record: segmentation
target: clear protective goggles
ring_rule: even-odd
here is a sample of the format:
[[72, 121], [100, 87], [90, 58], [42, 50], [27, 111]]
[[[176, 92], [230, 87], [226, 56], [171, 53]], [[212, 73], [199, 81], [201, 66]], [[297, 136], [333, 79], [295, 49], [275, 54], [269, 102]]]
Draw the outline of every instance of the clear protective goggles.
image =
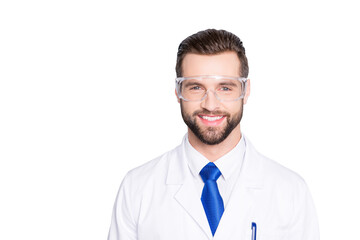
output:
[[[209, 91], [212, 91], [216, 97], [220, 101], [236, 101], [243, 98], [245, 95], [247, 83], [247, 78], [216, 75], [203, 75], [201, 76], [181, 77], [175, 78], [176, 85], [176, 89], [178, 97], [186, 101], [203, 101], [207, 96]], [[208, 86], [212, 86], [212, 88], [208, 88]]]

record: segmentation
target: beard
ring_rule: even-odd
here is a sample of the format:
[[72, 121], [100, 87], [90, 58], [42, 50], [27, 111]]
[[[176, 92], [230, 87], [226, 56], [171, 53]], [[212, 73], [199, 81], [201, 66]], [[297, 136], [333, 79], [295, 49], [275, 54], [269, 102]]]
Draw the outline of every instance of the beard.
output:
[[[226, 112], [216, 111], [212, 112], [205, 110], [200, 110], [196, 111], [191, 115], [186, 113], [183, 106], [182, 101], [180, 103], [182, 116], [185, 123], [188, 127], [195, 135], [199, 140], [205, 144], [210, 145], [215, 145], [220, 143], [224, 141], [241, 121], [243, 112], [243, 103], [240, 110], [232, 116]], [[226, 126], [221, 128], [219, 127], [208, 127], [202, 130], [199, 125], [196, 121], [198, 114], [213, 115], [224, 115], [226, 118]]]

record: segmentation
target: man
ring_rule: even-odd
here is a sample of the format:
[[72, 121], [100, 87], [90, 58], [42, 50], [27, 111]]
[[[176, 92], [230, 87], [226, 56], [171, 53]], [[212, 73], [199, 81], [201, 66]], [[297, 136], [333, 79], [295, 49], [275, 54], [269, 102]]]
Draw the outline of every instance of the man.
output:
[[237, 239], [280, 240], [319, 240], [317, 219], [309, 191], [301, 177], [258, 153], [247, 138], [241, 133], [240, 126], [243, 110], [250, 93], [250, 82], [248, 78], [248, 66], [245, 50], [239, 38], [232, 33], [222, 30], [209, 29], [190, 36], [181, 43], [178, 50], [176, 69], [176, 94], [184, 121], [189, 129], [180, 146], [149, 162], [129, 172], [123, 180], [116, 199], [108, 240], [160, 240], [189, 239], [193, 240], [218, 239], [224, 240]]

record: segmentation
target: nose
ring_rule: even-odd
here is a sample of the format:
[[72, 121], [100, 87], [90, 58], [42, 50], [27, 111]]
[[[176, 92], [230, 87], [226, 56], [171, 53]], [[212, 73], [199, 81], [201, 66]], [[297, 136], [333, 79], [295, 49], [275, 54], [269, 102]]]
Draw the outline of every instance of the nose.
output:
[[213, 111], [217, 110], [220, 106], [220, 102], [215, 95], [215, 92], [211, 90], [208, 90], [205, 96], [205, 99], [202, 101], [200, 106], [205, 109], [212, 112]]

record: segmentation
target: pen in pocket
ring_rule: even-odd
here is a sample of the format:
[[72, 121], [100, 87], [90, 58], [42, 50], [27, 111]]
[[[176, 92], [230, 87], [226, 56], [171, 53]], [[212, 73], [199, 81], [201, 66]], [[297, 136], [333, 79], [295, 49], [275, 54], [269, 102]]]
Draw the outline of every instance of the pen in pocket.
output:
[[257, 226], [255, 222], [252, 222], [251, 229], [252, 229], [252, 233], [251, 240], [256, 240]]

